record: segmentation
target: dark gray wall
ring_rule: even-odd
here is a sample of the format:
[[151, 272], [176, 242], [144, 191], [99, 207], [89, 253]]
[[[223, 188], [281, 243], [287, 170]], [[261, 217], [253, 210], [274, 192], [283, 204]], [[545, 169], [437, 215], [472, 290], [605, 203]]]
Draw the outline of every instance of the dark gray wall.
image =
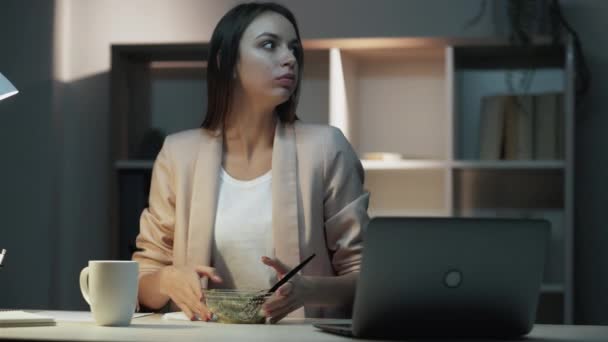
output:
[[605, 23], [608, 18], [608, 1], [592, 0], [569, 0], [562, 1], [566, 18], [579, 34], [592, 74], [592, 84], [590, 93], [577, 113], [576, 168], [576, 260], [575, 264], [576, 294], [576, 320], [582, 323], [595, 324], [608, 324], [608, 222], [605, 217], [608, 200], [608, 156], [605, 152], [607, 147], [608, 113], [606, 96], [608, 89], [606, 82], [608, 78], [608, 40], [604, 28]]
[[61, 143], [62, 148], [61, 169], [59, 179], [61, 190], [61, 199], [59, 207], [59, 218], [58, 235], [61, 237], [56, 246], [60, 263], [56, 269], [58, 276], [55, 294], [57, 298], [57, 308], [87, 310], [88, 306], [81, 297], [79, 286], [79, 274], [82, 268], [86, 266], [89, 260], [102, 260], [111, 258], [110, 240], [111, 236], [108, 201], [111, 186], [108, 174], [111, 170], [109, 154], [109, 73], [101, 73], [62, 84], [62, 95], [55, 97], [57, 110], [64, 119], [63, 132]]
[[53, 116], [52, 97], [56, 85], [53, 81], [53, 1], [35, 1], [3, 0], [0, 11], [0, 70], [20, 90], [20, 94], [0, 102], [0, 174], [2, 194], [0, 198], [0, 247], [8, 250], [5, 261], [6, 265], [0, 272], [0, 307], [44, 308], [53, 306], [55, 252], [56, 254], [57, 193], [56, 182], [58, 162], [56, 158], [59, 121]]
[[489, 1], [486, 10], [487, 15], [481, 18], [477, 25], [465, 27], [469, 20], [477, 14], [482, 2], [478, 0], [328, 0], [279, 0], [292, 10], [296, 16], [303, 36], [308, 38], [409, 36], [491, 36], [494, 32], [494, 10], [493, 1]]

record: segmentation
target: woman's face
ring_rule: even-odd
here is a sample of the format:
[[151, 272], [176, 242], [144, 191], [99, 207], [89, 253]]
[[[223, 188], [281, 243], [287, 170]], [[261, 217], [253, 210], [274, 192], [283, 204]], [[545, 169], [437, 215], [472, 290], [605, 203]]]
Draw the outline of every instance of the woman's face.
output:
[[272, 12], [266, 12], [255, 18], [244, 32], [239, 45], [239, 57], [236, 68], [238, 81], [246, 95], [255, 99], [273, 102], [273, 106], [287, 101], [297, 86], [298, 66], [295, 55], [295, 51], [300, 48], [294, 28], [286, 18], [279, 14]]

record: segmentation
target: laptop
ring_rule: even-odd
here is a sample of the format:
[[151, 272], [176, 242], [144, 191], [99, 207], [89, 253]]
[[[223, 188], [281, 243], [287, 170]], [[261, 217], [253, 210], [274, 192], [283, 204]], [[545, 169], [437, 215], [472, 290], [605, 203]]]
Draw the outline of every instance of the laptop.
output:
[[365, 234], [362, 265], [354, 302], [352, 324], [314, 324], [321, 330], [348, 336], [363, 338], [399, 339], [414, 337], [473, 337], [506, 338], [519, 337], [529, 333], [534, 324], [550, 234], [550, 224], [547, 220], [527, 219], [476, 218], [378, 218], [371, 219]]

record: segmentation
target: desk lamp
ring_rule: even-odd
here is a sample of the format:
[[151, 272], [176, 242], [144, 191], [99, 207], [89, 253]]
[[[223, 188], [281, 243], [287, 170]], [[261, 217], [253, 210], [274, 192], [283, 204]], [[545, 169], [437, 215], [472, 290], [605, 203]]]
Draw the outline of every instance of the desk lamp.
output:
[[11, 83], [8, 79], [6, 79], [0, 72], [0, 100], [2, 100], [18, 93], [18, 91]]

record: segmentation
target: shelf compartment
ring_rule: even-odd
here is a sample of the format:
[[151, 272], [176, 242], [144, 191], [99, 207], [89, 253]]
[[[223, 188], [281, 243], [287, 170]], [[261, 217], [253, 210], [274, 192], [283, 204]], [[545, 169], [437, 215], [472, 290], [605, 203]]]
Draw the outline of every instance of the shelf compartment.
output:
[[541, 292], [537, 308], [536, 321], [535, 323], [540, 324], [564, 324], [564, 294], [557, 292]]
[[446, 108], [446, 91], [445, 52], [443, 48], [433, 48], [418, 50], [404, 49], [343, 50], [335, 48], [330, 51], [330, 124], [340, 128], [358, 153], [381, 152], [399, 153], [407, 159], [447, 159], [449, 155], [447, 139], [449, 130], [448, 123], [448, 112]]
[[[508, 95], [519, 95], [526, 96], [561, 93], [564, 91], [565, 77], [564, 71], [560, 69], [545, 69], [541, 70], [527, 70], [521, 71], [499, 70], [456, 70], [454, 74], [454, 142], [455, 146], [454, 151], [456, 159], [472, 160], [480, 158], [480, 144], [482, 124], [482, 99], [487, 96]], [[533, 113], [529, 126], [524, 126], [531, 131], [531, 135], [539, 134], [535, 123], [538, 113]], [[535, 150], [533, 144], [530, 149]]]
[[[166, 62], [153, 62], [149, 64], [149, 111], [148, 121], [142, 120], [132, 123], [136, 125], [148, 124], [147, 130], [143, 131], [139, 145], [139, 149], [152, 149], [146, 146], [152, 141], [157, 145], [154, 151], [143, 153], [139, 152], [135, 157], [155, 157], [162, 143], [162, 139], [167, 135], [200, 126], [205, 118], [207, 110], [207, 75], [206, 62], [180, 61]], [[156, 137], [156, 142], [150, 138]]]
[[329, 51], [325, 50], [314, 50], [310, 51], [304, 50], [304, 66], [300, 90], [300, 100], [298, 104], [297, 113], [298, 117], [306, 123], [321, 124], [327, 125], [329, 122]]
[[446, 195], [446, 188], [445, 183], [447, 170], [409, 170], [405, 172], [398, 170], [390, 170], [386, 171], [374, 171], [372, 172], [366, 171], [364, 188], [370, 192], [370, 213], [422, 213], [449, 214], [445, 199]]
[[453, 174], [454, 191], [453, 196], [453, 206], [456, 212], [466, 212], [471, 209], [484, 208], [520, 208], [524, 209], [543, 208], [555, 208], [560, 209], [564, 207], [564, 171], [560, 169], [513, 169], [454, 169]]
[[455, 67], [465, 69], [500, 69], [507, 68], [511, 69], [534, 68], [562, 68], [565, 64], [565, 50], [563, 46], [546, 44], [542, 45], [527, 46], [525, 45], [518, 46], [510, 45], [470, 45], [454, 46]]

